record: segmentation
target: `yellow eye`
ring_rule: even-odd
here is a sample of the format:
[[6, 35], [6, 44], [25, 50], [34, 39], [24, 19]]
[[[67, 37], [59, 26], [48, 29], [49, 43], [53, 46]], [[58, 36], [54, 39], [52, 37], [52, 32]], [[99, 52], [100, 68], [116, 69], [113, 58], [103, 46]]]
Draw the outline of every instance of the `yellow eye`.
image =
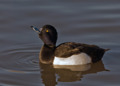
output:
[[46, 30], [46, 32], [49, 32], [49, 30]]

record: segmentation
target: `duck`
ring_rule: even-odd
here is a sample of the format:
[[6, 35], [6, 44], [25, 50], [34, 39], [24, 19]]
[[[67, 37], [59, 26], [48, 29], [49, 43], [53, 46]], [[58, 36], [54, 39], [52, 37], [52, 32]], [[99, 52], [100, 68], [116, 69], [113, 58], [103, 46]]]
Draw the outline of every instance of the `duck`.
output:
[[40, 63], [45, 64], [62, 65], [82, 65], [91, 63], [95, 63], [99, 61], [103, 58], [104, 53], [109, 50], [111, 49], [105, 49], [98, 47], [100, 46], [87, 44], [82, 43], [70, 42], [66, 42], [62, 43], [57, 46], [56, 45], [57, 40], [58, 36], [58, 34], [56, 28], [53, 26], [48, 24], [46, 25], [45, 25], [41, 28], [39, 29], [33, 26], [31, 26], [32, 29], [36, 32], [37, 32], [39, 37], [43, 42], [44, 43], [40, 50], [39, 57], [39, 59]]

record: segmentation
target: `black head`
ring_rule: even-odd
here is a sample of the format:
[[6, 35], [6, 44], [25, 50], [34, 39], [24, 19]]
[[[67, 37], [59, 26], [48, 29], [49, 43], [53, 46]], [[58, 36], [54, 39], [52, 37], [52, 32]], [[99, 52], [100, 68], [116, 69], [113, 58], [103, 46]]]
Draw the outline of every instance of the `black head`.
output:
[[44, 43], [44, 44], [52, 46], [50, 45], [53, 45], [55, 46], [56, 45], [57, 37], [57, 32], [55, 28], [53, 26], [49, 25], [44, 25], [42, 28], [38, 29], [32, 26], [31, 26], [33, 29], [34, 30], [38, 33], [40, 38]]

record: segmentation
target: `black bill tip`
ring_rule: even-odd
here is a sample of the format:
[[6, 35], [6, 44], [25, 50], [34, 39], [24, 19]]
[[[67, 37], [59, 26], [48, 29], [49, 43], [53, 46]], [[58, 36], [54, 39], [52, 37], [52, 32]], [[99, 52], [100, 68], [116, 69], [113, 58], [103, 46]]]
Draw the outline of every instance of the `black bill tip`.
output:
[[32, 28], [35, 26], [30, 26]]

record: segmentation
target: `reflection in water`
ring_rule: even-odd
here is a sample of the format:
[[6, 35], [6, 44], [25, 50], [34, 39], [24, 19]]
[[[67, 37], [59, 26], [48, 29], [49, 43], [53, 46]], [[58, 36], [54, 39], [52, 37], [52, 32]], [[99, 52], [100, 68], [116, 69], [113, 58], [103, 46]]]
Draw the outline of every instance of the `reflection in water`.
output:
[[[82, 79], [83, 75], [88, 74], [95, 73], [103, 71], [109, 71], [104, 68], [104, 63], [103, 65], [102, 61], [99, 61], [99, 62], [92, 64], [85, 65], [79, 66], [70, 66], [72, 67], [68, 66], [63, 66], [59, 67], [61, 66], [56, 66], [48, 65], [40, 64], [41, 72], [42, 76], [41, 74], [41, 77], [44, 85], [45, 83], [45, 86], [56, 86], [57, 82], [71, 82], [78, 81]], [[59, 77], [56, 76], [58, 75]]]
[[40, 64], [41, 72], [42, 75], [41, 76], [43, 83], [44, 84], [46, 85], [44, 86], [55, 86], [57, 83], [56, 82], [55, 69], [51, 66], [53, 65]]

